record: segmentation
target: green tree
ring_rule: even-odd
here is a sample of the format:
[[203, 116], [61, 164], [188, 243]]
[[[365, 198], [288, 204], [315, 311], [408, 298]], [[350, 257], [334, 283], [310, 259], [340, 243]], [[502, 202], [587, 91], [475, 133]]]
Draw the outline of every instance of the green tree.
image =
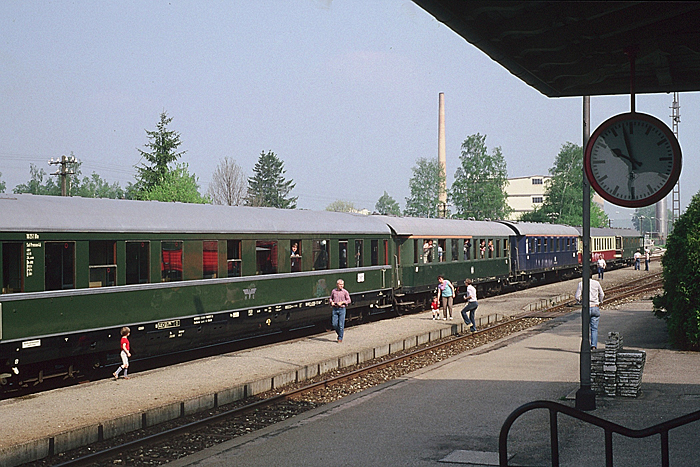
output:
[[485, 142], [487, 136], [478, 134], [468, 136], [462, 145], [460, 158], [461, 166], [455, 171], [455, 178], [449, 193], [451, 201], [456, 210], [455, 217], [464, 218], [473, 218], [478, 220], [491, 219], [505, 219], [512, 210], [507, 203], [507, 195], [505, 189], [507, 182], [507, 169], [505, 159], [502, 154], [500, 147], [493, 148], [492, 153], [488, 154]]
[[118, 182], [110, 184], [93, 171], [90, 176], [85, 176], [80, 180], [76, 180], [75, 187], [71, 183], [70, 195], [91, 198], [105, 198], [116, 199], [123, 198], [126, 192], [120, 186]]
[[141, 198], [143, 193], [150, 191], [165, 180], [167, 174], [172, 170], [172, 166], [185, 152], [176, 152], [181, 143], [179, 133], [167, 128], [173, 119], [164, 111], [161, 115], [155, 131], [145, 130], [149, 140], [145, 146], [149, 151], [138, 150], [145, 162], [136, 166], [137, 173], [136, 178], [136, 183], [127, 185], [127, 193], [130, 198]]
[[434, 218], [438, 217], [439, 194], [443, 183], [445, 179], [445, 174], [437, 159], [419, 158], [412, 169], [413, 175], [409, 181], [409, 186], [411, 194], [406, 200], [406, 206], [403, 213], [407, 216], [416, 217]]
[[[0, 180], [0, 193], [4, 193], [6, 189], [6, 186], [5, 182]], [[0, 179], [2, 176], [2, 172], [0, 172]]]
[[696, 351], [700, 350], [700, 194], [696, 194], [691, 201], [685, 212], [674, 224], [673, 232], [669, 235], [666, 244], [667, 250], [662, 259], [663, 271], [663, 294], [654, 298], [654, 312], [656, 316], [666, 321], [671, 344], [679, 349]]
[[[94, 172], [89, 176], [81, 177], [82, 173], [81, 168], [83, 162], [77, 159], [75, 163], [70, 163], [67, 168], [72, 174], [68, 175], [67, 186], [67, 195], [94, 198], [110, 198], [114, 199], [124, 197], [124, 190], [120, 187], [118, 182], [110, 184], [101, 178], [98, 174]], [[25, 184], [18, 185], [13, 191], [16, 193], [26, 193], [57, 196], [61, 196], [61, 185], [60, 180], [47, 175], [45, 171], [30, 163], [30, 180]], [[72, 151], [70, 156], [73, 157]]]
[[211, 201], [207, 198], [202, 196], [199, 192], [198, 178], [193, 174], [189, 174], [189, 168], [187, 164], [177, 164], [174, 169], [166, 173], [164, 178], [160, 183], [149, 190], [142, 193], [141, 199], [168, 202], [175, 202], [205, 204]]
[[60, 184], [56, 184], [52, 178], [47, 176], [46, 171], [37, 167], [36, 165], [30, 163], [30, 180], [25, 184], [18, 184], [12, 191], [17, 194], [28, 193], [38, 195], [46, 195], [61, 196], [61, 189]]
[[386, 215], [391, 215], [400, 216], [401, 212], [400, 207], [397, 201], [392, 198], [385, 190], [383, 194], [379, 199], [375, 205], [375, 209], [379, 214]]
[[356, 212], [358, 211], [353, 202], [340, 200], [336, 200], [330, 204], [325, 208], [326, 211], [341, 212]]
[[295, 209], [296, 205], [297, 197], [286, 197], [295, 186], [292, 180], [285, 180], [284, 175], [285, 173], [283, 161], [276, 156], [274, 152], [270, 151], [266, 153], [262, 151], [256, 164], [253, 170], [254, 175], [248, 178], [248, 196], [245, 203], [250, 206], [263, 206], [287, 209]]
[[[554, 166], [549, 169], [550, 179], [547, 183], [545, 191], [545, 199], [542, 205], [533, 212], [524, 214], [520, 219], [526, 221], [533, 221], [555, 223], [576, 226], [582, 225], [583, 211], [583, 154], [582, 147], [568, 141], [563, 145], [555, 159]], [[591, 203], [590, 214], [590, 226], [595, 227], [605, 227], [609, 225], [608, 217], [603, 210], [596, 203]], [[594, 195], [591, 191], [591, 201]]]

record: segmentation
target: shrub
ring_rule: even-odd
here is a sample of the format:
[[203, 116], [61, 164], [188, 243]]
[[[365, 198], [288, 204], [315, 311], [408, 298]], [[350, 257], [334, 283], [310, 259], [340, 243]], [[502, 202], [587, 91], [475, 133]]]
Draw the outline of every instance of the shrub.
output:
[[700, 350], [700, 193], [694, 196], [685, 213], [675, 222], [673, 231], [669, 236], [667, 242], [667, 250], [662, 260], [664, 291], [662, 295], [655, 297], [654, 302], [654, 313], [658, 317], [666, 320], [671, 343], [674, 347], [685, 350]]

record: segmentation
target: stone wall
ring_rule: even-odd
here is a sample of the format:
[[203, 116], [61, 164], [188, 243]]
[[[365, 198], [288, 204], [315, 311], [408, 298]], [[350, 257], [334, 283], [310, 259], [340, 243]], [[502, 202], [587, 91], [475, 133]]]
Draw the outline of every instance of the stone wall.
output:
[[630, 397], [637, 397], [639, 393], [646, 355], [645, 351], [631, 350], [623, 350], [623, 337], [618, 332], [609, 332], [606, 341], [604, 350], [591, 350], [591, 387], [596, 394], [613, 397], [617, 396]]

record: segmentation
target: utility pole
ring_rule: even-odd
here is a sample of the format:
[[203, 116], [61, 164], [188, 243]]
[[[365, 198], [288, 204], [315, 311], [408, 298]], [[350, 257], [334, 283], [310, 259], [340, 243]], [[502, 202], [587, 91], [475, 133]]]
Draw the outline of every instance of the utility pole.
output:
[[[680, 217], [681, 204], [680, 201], [680, 179], [673, 188], [672, 197], [672, 224]], [[672, 126], [673, 132], [678, 140], [678, 128], [680, 121], [680, 116], [679, 93], [674, 91], [674, 98], [671, 109], [672, 109]], [[659, 214], [657, 211], [657, 223], [659, 220]], [[665, 219], [665, 215], [662, 217]]]
[[75, 173], [72, 169], [68, 169], [68, 164], [72, 164], [76, 162], [75, 156], [68, 156], [62, 155], [60, 159], [55, 160], [52, 158], [48, 161], [49, 165], [60, 165], [56, 172], [50, 175], [55, 175], [61, 177], [61, 196], [68, 196], [68, 175], [74, 175]]

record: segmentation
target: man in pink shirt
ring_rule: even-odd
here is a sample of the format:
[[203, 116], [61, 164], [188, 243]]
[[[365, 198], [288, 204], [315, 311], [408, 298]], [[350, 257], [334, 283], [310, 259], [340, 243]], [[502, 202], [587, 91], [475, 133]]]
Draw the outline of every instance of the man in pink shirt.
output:
[[344, 289], [344, 282], [342, 279], [338, 279], [336, 288], [332, 290], [330, 298], [330, 304], [332, 307], [332, 325], [338, 335], [337, 342], [341, 343], [343, 339], [346, 314], [346, 306], [350, 304], [351, 300], [348, 291]]

